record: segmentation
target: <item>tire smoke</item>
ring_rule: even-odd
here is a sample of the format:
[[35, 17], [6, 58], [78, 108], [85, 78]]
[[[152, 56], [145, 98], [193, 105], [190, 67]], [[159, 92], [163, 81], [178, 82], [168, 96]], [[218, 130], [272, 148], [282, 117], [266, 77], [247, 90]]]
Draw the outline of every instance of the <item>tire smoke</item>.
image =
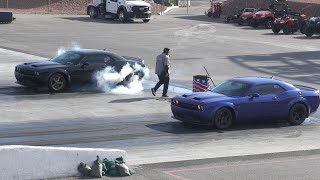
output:
[[102, 90], [107, 93], [116, 94], [122, 94], [133, 95], [141, 93], [144, 89], [142, 84], [144, 80], [144, 79], [149, 77], [149, 70], [147, 67], [143, 67], [140, 65], [136, 63], [136, 64], [132, 66], [128, 63], [124, 66], [123, 66], [120, 72], [118, 72], [112, 67], [108, 67], [103, 70], [96, 73], [95, 77], [94, 77], [97, 83], [98, 88]]

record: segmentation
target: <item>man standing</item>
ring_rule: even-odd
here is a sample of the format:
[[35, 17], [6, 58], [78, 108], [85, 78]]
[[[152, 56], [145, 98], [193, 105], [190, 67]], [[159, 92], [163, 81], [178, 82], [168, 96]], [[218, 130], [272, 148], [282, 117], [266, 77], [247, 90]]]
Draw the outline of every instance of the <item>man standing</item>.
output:
[[162, 97], [168, 97], [167, 93], [169, 84], [169, 76], [170, 72], [169, 70], [170, 66], [169, 55], [170, 49], [168, 48], [164, 48], [163, 53], [157, 56], [156, 60], [156, 64], [155, 73], [156, 74], [158, 75], [159, 81], [155, 86], [154, 88], [151, 88], [151, 91], [154, 96], [156, 95], [156, 92], [161, 85], [164, 84], [163, 93], [162, 92]]

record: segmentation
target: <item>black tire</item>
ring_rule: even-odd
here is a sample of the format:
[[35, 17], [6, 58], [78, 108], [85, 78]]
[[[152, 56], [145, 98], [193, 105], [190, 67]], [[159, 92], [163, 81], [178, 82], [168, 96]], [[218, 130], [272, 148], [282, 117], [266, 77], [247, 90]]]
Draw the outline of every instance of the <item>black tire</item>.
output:
[[270, 29], [272, 28], [273, 24], [273, 20], [271, 19], [267, 19], [265, 24], [265, 28]]
[[253, 21], [251, 24], [251, 26], [254, 28], [256, 28], [260, 25], [258, 23]]
[[301, 103], [298, 103], [294, 104], [291, 108], [289, 112], [288, 122], [292, 125], [299, 125], [304, 122], [308, 115], [308, 111], [305, 105]]
[[274, 33], [278, 34], [279, 33], [281, 29], [279, 25], [273, 25], [272, 30]]
[[150, 21], [150, 19], [143, 19], [143, 22], [146, 23]]
[[64, 90], [66, 88], [67, 82], [66, 78], [61, 74], [60, 73], [56, 73], [52, 75], [51, 75], [48, 81], [48, 87], [51, 91], [55, 92], [59, 92]]
[[308, 26], [305, 30], [305, 35], [308, 37], [312, 37], [314, 33], [313, 29], [309, 27]]
[[98, 14], [98, 12], [96, 8], [92, 6], [90, 6], [89, 9], [89, 14], [90, 18], [97, 18]]
[[244, 20], [243, 19], [239, 19], [238, 24], [238, 25], [242, 26], [244, 24]]
[[120, 10], [118, 13], [118, 17], [120, 21], [121, 22], [123, 23], [127, 22], [128, 19], [127, 18], [126, 12], [124, 10]]
[[305, 34], [306, 30], [306, 26], [307, 27], [305, 23], [302, 23], [300, 27], [300, 32], [303, 34]]
[[283, 28], [283, 33], [287, 35], [294, 33], [293, 32], [292, 28], [289, 24], [285, 24]]
[[215, 127], [219, 129], [226, 129], [230, 127], [232, 125], [233, 121], [233, 114], [229, 108], [223, 107], [224, 108], [220, 108], [215, 114], [213, 122]]

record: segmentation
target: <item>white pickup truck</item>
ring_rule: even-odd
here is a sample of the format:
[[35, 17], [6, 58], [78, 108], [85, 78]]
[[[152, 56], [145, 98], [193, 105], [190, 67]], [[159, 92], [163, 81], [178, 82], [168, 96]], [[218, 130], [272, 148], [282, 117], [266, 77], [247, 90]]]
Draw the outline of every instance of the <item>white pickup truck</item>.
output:
[[88, 5], [87, 10], [87, 14], [92, 18], [99, 18], [118, 19], [122, 22], [126, 22], [131, 19], [142, 19], [144, 23], [145, 22], [149, 22], [151, 17], [151, 6], [149, 3], [145, 2], [142, 0], [92, 0]]

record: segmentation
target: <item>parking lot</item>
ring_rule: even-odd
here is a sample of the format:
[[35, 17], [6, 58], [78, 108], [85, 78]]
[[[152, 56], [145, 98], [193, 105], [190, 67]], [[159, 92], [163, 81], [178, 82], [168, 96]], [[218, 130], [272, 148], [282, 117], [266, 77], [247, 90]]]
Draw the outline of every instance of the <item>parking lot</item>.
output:
[[[247, 26], [239, 27], [233, 24], [225, 24], [222, 19], [214, 19], [204, 16], [202, 8], [190, 9], [190, 14], [185, 16], [185, 9], [175, 10], [164, 16], [156, 16], [148, 23], [137, 22], [125, 24], [108, 20], [93, 20], [86, 16], [32, 15], [16, 15], [17, 19], [13, 24], [1, 25], [0, 44], [0, 118], [0, 144], [44, 145], [59, 146], [113, 148], [125, 149], [128, 153], [128, 163], [132, 165], [233, 156], [319, 149], [320, 145], [318, 138], [320, 134], [320, 113], [313, 114], [302, 126], [289, 126], [281, 121], [270, 124], [260, 123], [256, 124], [238, 125], [226, 131], [219, 131], [213, 128], [185, 125], [173, 119], [170, 109], [170, 99], [163, 99], [152, 96], [150, 90], [157, 79], [154, 73], [155, 58], [165, 46], [171, 49], [172, 74], [169, 94], [171, 97], [181, 93], [174, 87], [181, 87], [183, 91], [191, 91], [193, 75], [205, 74], [204, 65], [216, 83], [235, 76], [253, 76], [274, 77], [295, 84], [300, 84], [320, 89], [320, 44], [318, 36], [308, 38], [298, 33], [291, 35], [274, 35], [271, 30], [261, 29], [253, 29]], [[45, 90], [35, 91], [16, 85], [13, 73], [15, 65], [23, 62], [54, 57], [59, 49], [67, 49], [75, 46], [83, 48], [106, 49], [120, 54], [143, 58], [150, 69], [150, 78], [144, 84], [145, 90], [137, 95], [109, 94], [86, 88], [75, 88], [63, 93], [53, 94]]]

